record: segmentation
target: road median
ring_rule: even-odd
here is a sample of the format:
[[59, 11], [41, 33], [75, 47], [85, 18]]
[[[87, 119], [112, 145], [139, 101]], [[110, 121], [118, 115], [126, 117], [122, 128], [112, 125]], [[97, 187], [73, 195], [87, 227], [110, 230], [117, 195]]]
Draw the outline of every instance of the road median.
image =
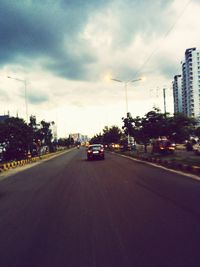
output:
[[53, 157], [53, 156], [61, 154], [68, 151], [69, 153], [73, 148], [69, 149], [65, 149], [50, 153], [39, 156], [33, 157], [26, 159], [25, 159], [14, 161], [3, 163], [0, 164], [0, 173], [3, 172], [7, 171], [11, 169], [15, 169], [15, 168], [23, 166], [29, 164], [33, 163], [46, 159]]

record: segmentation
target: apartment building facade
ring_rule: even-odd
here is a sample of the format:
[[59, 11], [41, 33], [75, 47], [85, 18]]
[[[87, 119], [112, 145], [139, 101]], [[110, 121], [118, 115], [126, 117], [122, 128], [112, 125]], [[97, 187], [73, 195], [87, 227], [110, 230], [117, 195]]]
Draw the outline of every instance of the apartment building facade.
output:
[[174, 78], [173, 85], [173, 89], [174, 105], [174, 113], [179, 113], [183, 112], [182, 99], [182, 76], [180, 75], [175, 75]]
[[182, 77], [179, 75], [174, 76], [173, 86], [174, 102], [174, 113], [181, 112], [190, 117], [195, 117], [200, 123], [200, 51], [195, 48], [190, 48], [185, 51], [185, 59], [182, 65]]

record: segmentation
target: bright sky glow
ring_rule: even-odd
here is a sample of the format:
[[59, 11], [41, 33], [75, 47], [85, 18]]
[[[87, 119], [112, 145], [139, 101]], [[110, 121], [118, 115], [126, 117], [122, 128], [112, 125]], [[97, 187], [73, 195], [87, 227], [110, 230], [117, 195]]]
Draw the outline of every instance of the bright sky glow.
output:
[[24, 94], [24, 82], [8, 79], [9, 76], [27, 81], [27, 87], [28, 109], [29, 115], [36, 115], [38, 121], [44, 119], [48, 121], [54, 120], [58, 128], [58, 136], [64, 137], [71, 132], [79, 132], [90, 136], [100, 132], [105, 125], [122, 125], [122, 118], [126, 112], [124, 85], [110, 80], [111, 77], [124, 81], [128, 81], [145, 77], [146, 79], [133, 84], [129, 83], [127, 88], [129, 110], [133, 116], [142, 116], [154, 106], [159, 107], [163, 112], [163, 88], [166, 88], [167, 111], [173, 112], [172, 89], [173, 76], [181, 73], [181, 62], [184, 58], [185, 49], [193, 47], [200, 48], [200, 4], [199, 0], [157, 0], [153, 1], [123, 0], [88, 0], [84, 1], [76, 0], [51, 0], [39, 1], [23, 0], [19, 1], [11, 0], [1, 0], [0, 21], [0, 115], [9, 112], [14, 116], [18, 113], [20, 117], [26, 118], [26, 114]]

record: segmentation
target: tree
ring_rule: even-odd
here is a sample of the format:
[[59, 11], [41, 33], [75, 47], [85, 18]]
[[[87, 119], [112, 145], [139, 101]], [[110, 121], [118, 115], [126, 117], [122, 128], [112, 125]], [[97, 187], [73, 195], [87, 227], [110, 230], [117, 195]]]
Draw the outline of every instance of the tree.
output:
[[58, 141], [58, 145], [61, 146], [65, 147], [69, 147], [74, 145], [74, 139], [69, 136], [68, 138], [59, 138]]
[[73, 138], [69, 136], [66, 141], [67, 148], [68, 147], [73, 146], [75, 142]]
[[0, 123], [0, 143], [4, 143], [6, 148], [4, 155], [5, 160], [11, 160], [20, 159], [24, 158], [27, 153], [32, 142], [32, 135], [30, 127], [25, 123], [23, 119], [11, 117], [11, 118], [6, 119], [4, 122]]
[[32, 115], [30, 116], [30, 120], [29, 127], [31, 128], [32, 144], [30, 145], [30, 149], [31, 155], [33, 155], [34, 156], [38, 154], [41, 146], [40, 134], [40, 130], [39, 128], [40, 124], [37, 124], [36, 117]]
[[39, 133], [40, 131], [40, 138], [43, 144], [46, 145], [50, 146], [51, 144], [52, 136], [52, 132], [50, 128], [50, 125], [52, 125], [48, 122], [46, 122], [43, 120], [40, 122], [41, 126]]
[[119, 144], [122, 136], [122, 132], [120, 128], [119, 127], [114, 125], [109, 128], [108, 126], [105, 126], [103, 130], [103, 143], [106, 144], [110, 144], [114, 143]]
[[169, 115], [169, 113], [161, 113], [159, 109], [158, 108], [154, 108], [153, 110], [148, 112], [143, 119], [143, 126], [147, 135], [149, 136], [149, 139], [156, 138], [163, 136], [167, 136], [168, 135], [169, 123], [169, 119], [168, 121]]
[[63, 147], [68, 145], [65, 144], [67, 143], [67, 139], [65, 138], [59, 138], [58, 141], [58, 145]]
[[3, 144], [4, 149], [5, 147], [4, 158], [6, 160], [12, 160], [25, 158], [31, 151], [31, 155], [35, 155], [39, 153], [39, 149], [43, 144], [49, 147], [50, 151], [54, 151], [54, 147], [52, 141], [52, 133], [50, 127], [53, 122], [45, 122], [44, 120], [39, 124], [37, 124], [35, 116], [31, 116], [29, 124], [25, 123], [23, 119], [11, 117], [0, 123], [0, 144]]
[[90, 140], [90, 144], [102, 144], [103, 142], [103, 135], [101, 133], [94, 135]]
[[195, 129], [196, 124], [197, 126], [197, 122], [194, 118], [188, 117], [185, 115], [181, 113], [176, 113], [178, 114], [174, 114], [174, 116], [170, 118], [169, 131], [169, 135], [170, 139], [174, 140], [175, 142], [180, 143], [188, 139], [189, 139], [190, 135], [195, 134], [196, 130]]
[[147, 124], [148, 120], [145, 118], [141, 118], [138, 116], [135, 118], [133, 118], [129, 116], [128, 118], [122, 118], [124, 123], [124, 126], [121, 128], [123, 128], [126, 135], [128, 135], [132, 136], [137, 143], [141, 143], [144, 144], [145, 150], [146, 152], [147, 147], [148, 142], [149, 144], [149, 136]]
[[174, 116], [170, 116], [169, 113], [165, 114], [160, 112], [160, 109], [155, 108], [150, 111], [142, 118], [138, 117], [134, 118], [130, 117], [126, 118], [122, 118], [124, 123], [123, 128], [125, 133], [133, 137], [137, 141], [135, 142], [143, 143], [145, 147], [145, 152], [147, 149], [147, 145], [151, 139], [156, 139], [160, 137], [164, 136], [176, 142], [181, 142], [189, 138], [189, 137], [195, 130], [196, 121], [194, 118], [190, 118], [182, 114], [174, 114]]

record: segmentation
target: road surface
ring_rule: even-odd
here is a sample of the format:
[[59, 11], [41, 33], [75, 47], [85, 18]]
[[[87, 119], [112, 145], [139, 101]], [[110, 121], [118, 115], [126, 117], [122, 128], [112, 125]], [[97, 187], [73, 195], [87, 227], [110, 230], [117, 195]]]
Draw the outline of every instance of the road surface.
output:
[[0, 267], [136, 267], [200, 267], [200, 183], [181, 175], [141, 163], [135, 162], [117, 155], [107, 154], [105, 160], [86, 161], [85, 148], [80, 148], [35, 165], [31, 168], [19, 169], [11, 175], [8, 173], [0, 175], [0, 179], [6, 178], [0, 181]]

